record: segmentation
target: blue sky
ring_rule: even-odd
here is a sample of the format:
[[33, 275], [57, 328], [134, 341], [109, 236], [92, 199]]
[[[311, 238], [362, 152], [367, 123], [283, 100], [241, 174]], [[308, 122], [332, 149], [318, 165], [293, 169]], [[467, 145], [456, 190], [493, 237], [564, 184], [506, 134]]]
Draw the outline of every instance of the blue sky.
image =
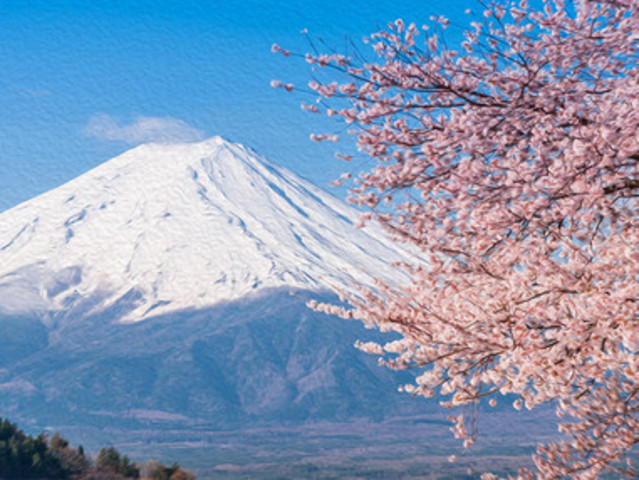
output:
[[302, 53], [309, 50], [301, 28], [339, 48], [347, 37], [358, 43], [366, 35], [398, 17], [421, 24], [434, 14], [443, 14], [460, 21], [468, 21], [462, 13], [470, 1], [449, 2], [416, 0], [231, 1], [177, 0], [130, 1], [0, 0], [0, 212], [55, 187], [144, 141], [174, 137], [194, 139], [217, 135], [247, 145], [271, 160], [324, 188], [349, 166], [333, 158], [337, 145], [310, 142], [309, 133], [337, 130], [338, 126], [302, 111], [298, 105], [305, 97], [270, 88], [272, 78], [303, 85], [309, 80], [310, 72], [304, 63], [270, 53], [273, 42]]

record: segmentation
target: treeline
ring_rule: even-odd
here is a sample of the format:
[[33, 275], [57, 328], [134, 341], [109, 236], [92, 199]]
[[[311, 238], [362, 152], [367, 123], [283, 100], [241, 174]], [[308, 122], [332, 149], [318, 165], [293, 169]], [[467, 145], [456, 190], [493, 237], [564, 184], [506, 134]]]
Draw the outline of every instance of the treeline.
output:
[[75, 448], [57, 433], [50, 437], [43, 433], [36, 436], [27, 435], [7, 419], [0, 418], [0, 480], [28, 479], [49, 480], [119, 480], [135, 479], [148, 480], [195, 480], [195, 475], [181, 468], [177, 463], [170, 466], [151, 460], [144, 463], [135, 463], [112, 447], [102, 449], [94, 460], [84, 450], [82, 446]]

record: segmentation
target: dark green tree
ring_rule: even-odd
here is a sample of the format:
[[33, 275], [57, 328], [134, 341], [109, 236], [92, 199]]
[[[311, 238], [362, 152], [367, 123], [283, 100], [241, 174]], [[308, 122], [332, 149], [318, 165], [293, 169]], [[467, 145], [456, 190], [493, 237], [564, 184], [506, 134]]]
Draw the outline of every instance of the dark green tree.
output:
[[27, 435], [6, 419], [0, 419], [0, 479], [12, 479], [16, 478], [31, 479], [31, 478], [65, 480], [68, 476], [59, 459], [49, 450], [46, 435], [42, 434], [35, 437]]
[[128, 456], [121, 456], [119, 452], [113, 447], [100, 449], [97, 460], [97, 468], [100, 470], [115, 473], [130, 478], [139, 478], [139, 471], [135, 464], [131, 462]]

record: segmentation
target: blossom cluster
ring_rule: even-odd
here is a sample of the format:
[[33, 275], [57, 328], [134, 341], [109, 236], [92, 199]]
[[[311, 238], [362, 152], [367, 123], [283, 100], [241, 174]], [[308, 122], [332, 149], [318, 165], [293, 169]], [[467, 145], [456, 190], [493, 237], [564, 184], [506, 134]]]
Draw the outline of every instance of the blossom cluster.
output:
[[[373, 61], [339, 55], [306, 55], [313, 68], [327, 69], [330, 79], [308, 84], [318, 97], [311, 110], [340, 118], [349, 125], [360, 150], [376, 160], [375, 166], [352, 179], [352, 201], [362, 206], [398, 240], [417, 246], [423, 254], [424, 264], [406, 266], [413, 280], [405, 286], [384, 285], [349, 298], [350, 310], [326, 305], [318, 307], [401, 335], [401, 339], [384, 344], [362, 343], [360, 348], [383, 357], [385, 364], [397, 369], [421, 367], [421, 376], [404, 390], [427, 397], [444, 394], [446, 406], [470, 405], [486, 397], [493, 406], [498, 395], [515, 395], [514, 406], [530, 408], [551, 402], [556, 406], [566, 440], [538, 447], [536, 475], [542, 478], [594, 478], [608, 469], [631, 477], [639, 474], [633, 463], [639, 438], [639, 0], [577, 0], [567, 5], [561, 0], [543, 0], [535, 9], [523, 1], [487, 7], [466, 32], [460, 51], [446, 47], [441, 39], [450, 22], [442, 18], [421, 29], [398, 20], [369, 38], [375, 57]], [[472, 444], [476, 433], [462, 416], [453, 418], [455, 435]], [[337, 140], [335, 135], [320, 135], [314, 138]], [[533, 473], [521, 470], [521, 478], [533, 478]]]

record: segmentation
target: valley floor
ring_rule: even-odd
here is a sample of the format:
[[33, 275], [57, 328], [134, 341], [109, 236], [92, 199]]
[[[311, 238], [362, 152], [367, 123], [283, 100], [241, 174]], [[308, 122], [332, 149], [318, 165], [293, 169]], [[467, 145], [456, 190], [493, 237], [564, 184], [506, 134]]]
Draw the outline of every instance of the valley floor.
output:
[[[440, 479], [476, 478], [488, 471], [500, 474], [514, 473], [520, 466], [529, 466], [536, 441], [544, 441], [556, 436], [553, 428], [542, 426], [529, 415], [518, 416], [510, 411], [484, 415], [479, 428], [483, 430], [476, 445], [467, 451], [453, 438], [441, 416], [425, 416], [417, 420], [400, 420], [376, 424], [317, 424], [285, 428], [258, 428], [235, 432], [200, 432], [189, 440], [184, 432], [169, 432], [172, 437], [183, 437], [183, 441], [161, 441], [161, 437], [146, 441], [131, 441], [121, 446], [135, 458], [179, 458], [181, 464], [197, 474], [199, 479], [223, 480], [238, 479], [272, 480], [279, 479]], [[448, 457], [453, 454], [457, 457], [454, 463], [448, 462]]]

